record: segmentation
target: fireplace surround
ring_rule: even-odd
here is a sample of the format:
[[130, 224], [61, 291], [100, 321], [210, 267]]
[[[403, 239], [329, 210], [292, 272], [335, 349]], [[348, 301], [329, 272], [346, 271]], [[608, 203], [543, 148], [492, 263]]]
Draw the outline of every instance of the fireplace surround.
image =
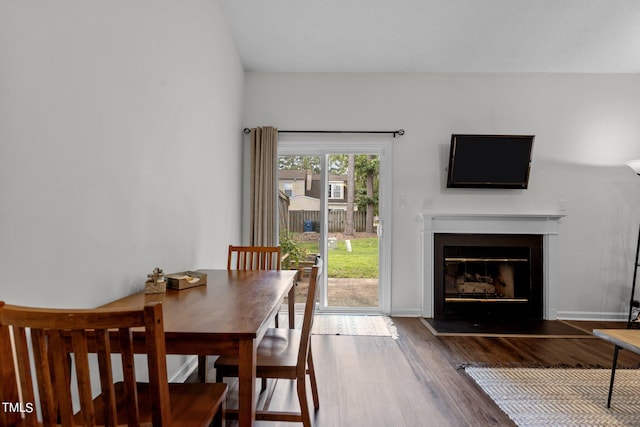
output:
[[[484, 298], [489, 304], [481, 306], [483, 311], [489, 306], [496, 307], [499, 303], [508, 302], [511, 307], [501, 306], [498, 311], [511, 311], [522, 314], [526, 306], [525, 317], [552, 320], [557, 318], [556, 298], [557, 290], [558, 228], [563, 215], [553, 214], [467, 214], [431, 213], [423, 212], [422, 217], [422, 315], [428, 318], [441, 317], [448, 313], [480, 306], [477, 300]], [[455, 249], [446, 256], [435, 252], [443, 250], [441, 243], [435, 244], [443, 238], [447, 241], [446, 248], [459, 246], [463, 249]], [[512, 274], [518, 274], [518, 285], [507, 283], [506, 288], [495, 280], [500, 275], [502, 281], [510, 282]], [[534, 257], [526, 262], [539, 263], [532, 270], [522, 270], [527, 253]], [[532, 246], [534, 251], [529, 250], [507, 254], [505, 249]], [[485, 253], [477, 253], [476, 249], [483, 246], [494, 248]], [[480, 244], [486, 237], [493, 237], [494, 243]], [[529, 239], [528, 243], [513, 243], [519, 237]], [[531, 280], [523, 284], [522, 278], [531, 274]], [[454, 280], [455, 284], [450, 283], [447, 291], [445, 280]], [[443, 257], [436, 266], [436, 255]], [[492, 274], [483, 274], [488, 268]], [[449, 258], [448, 264], [443, 258]], [[447, 268], [450, 272], [447, 279]]]

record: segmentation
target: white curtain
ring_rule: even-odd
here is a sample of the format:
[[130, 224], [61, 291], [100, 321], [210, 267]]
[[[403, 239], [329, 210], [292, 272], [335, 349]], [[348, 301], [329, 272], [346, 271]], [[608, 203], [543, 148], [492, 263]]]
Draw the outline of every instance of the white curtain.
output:
[[276, 128], [267, 126], [265, 127], [251, 128], [251, 204], [250, 227], [250, 246], [276, 246], [278, 241], [277, 234], [277, 193], [278, 189], [277, 176], [278, 163], [277, 156], [278, 132]]

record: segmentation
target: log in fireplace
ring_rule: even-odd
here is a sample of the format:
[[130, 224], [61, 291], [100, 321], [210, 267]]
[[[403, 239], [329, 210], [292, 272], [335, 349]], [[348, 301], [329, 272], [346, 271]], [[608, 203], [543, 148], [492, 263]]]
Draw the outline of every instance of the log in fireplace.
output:
[[458, 318], [475, 321], [498, 320], [527, 320], [543, 318], [543, 239], [541, 235], [519, 234], [488, 234], [434, 233], [434, 314], [436, 318]]

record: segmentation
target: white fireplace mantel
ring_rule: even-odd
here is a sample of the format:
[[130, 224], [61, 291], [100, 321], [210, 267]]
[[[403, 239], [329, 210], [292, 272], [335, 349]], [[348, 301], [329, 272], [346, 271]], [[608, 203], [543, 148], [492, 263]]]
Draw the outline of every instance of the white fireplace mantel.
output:
[[427, 318], [432, 318], [434, 314], [434, 234], [439, 233], [507, 234], [530, 234], [543, 236], [543, 317], [548, 320], [555, 320], [557, 316], [556, 298], [557, 292], [557, 285], [558, 233], [560, 221], [565, 215], [557, 214], [490, 214], [442, 213], [422, 212], [422, 245], [423, 251], [421, 259], [422, 289], [422, 315]]

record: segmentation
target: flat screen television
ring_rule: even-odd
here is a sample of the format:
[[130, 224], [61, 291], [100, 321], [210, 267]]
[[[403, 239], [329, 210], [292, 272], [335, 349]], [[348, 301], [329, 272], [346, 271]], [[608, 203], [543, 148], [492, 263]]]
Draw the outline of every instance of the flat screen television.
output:
[[452, 134], [451, 141], [447, 182], [447, 188], [490, 188], [513, 189], [526, 189], [528, 184], [534, 135], [484, 135]]

